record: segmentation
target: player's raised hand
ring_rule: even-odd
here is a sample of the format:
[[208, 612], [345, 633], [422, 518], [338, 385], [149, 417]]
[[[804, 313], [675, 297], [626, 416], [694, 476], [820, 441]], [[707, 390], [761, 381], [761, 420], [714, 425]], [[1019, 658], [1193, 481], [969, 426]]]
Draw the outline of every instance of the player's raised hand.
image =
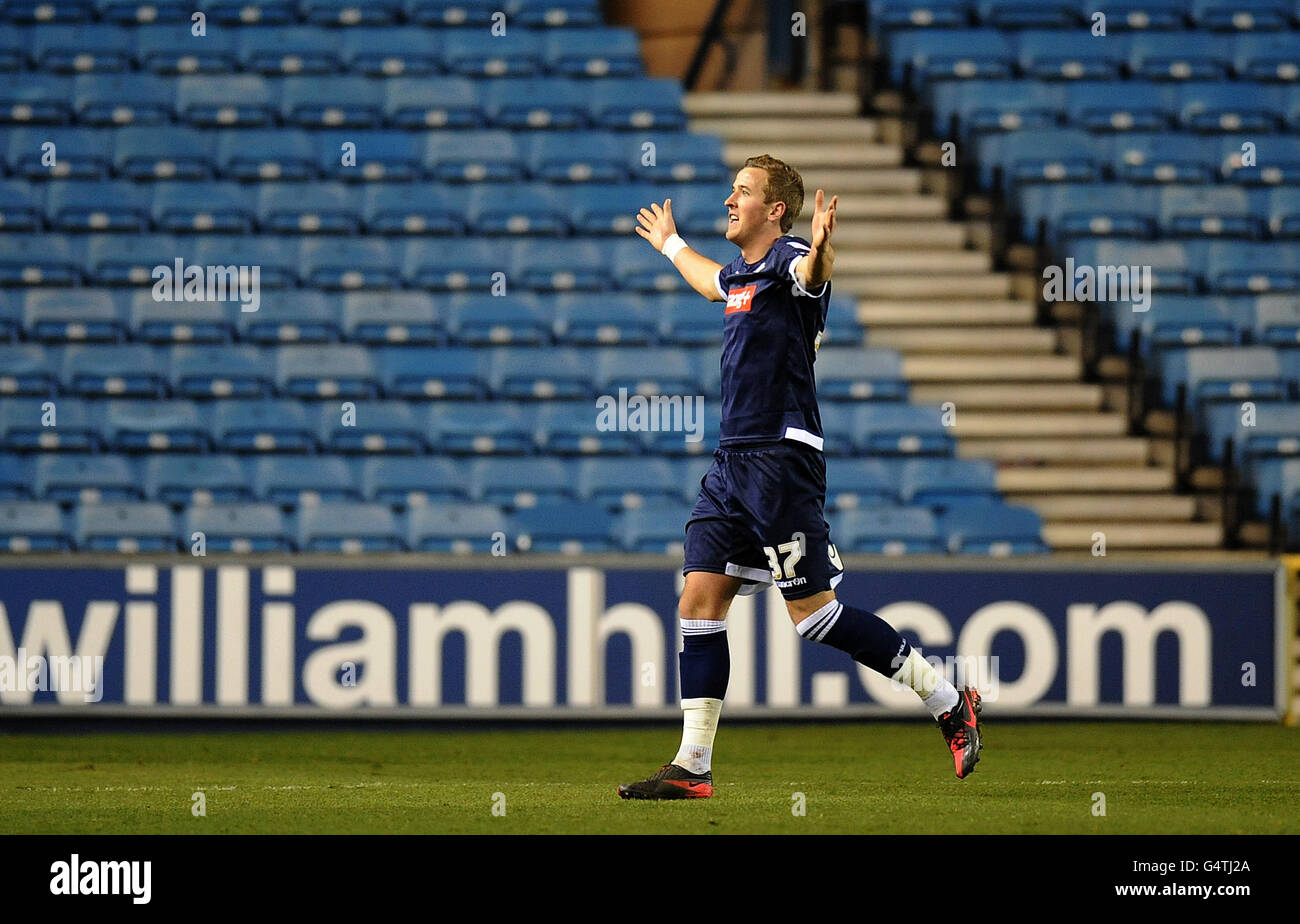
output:
[[662, 207], [657, 203], [652, 202], [649, 207], [643, 207], [637, 216], [640, 226], [635, 229], [638, 234], [650, 242], [658, 250], [662, 250], [665, 241], [677, 232], [671, 209], [671, 198], [664, 200]]
[[814, 208], [811, 224], [811, 237], [810, 241], [812, 248], [819, 249], [823, 244], [828, 243], [835, 224], [836, 210], [838, 196], [831, 197], [829, 205], [824, 204], [824, 191], [819, 188], [815, 194]]

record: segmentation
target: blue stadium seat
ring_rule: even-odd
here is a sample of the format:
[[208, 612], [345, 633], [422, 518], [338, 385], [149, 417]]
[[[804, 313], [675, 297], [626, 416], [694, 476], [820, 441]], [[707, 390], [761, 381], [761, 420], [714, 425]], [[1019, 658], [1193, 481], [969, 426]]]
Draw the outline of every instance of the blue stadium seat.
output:
[[1300, 344], [1300, 305], [1293, 296], [1279, 294], [1258, 296], [1253, 299], [1254, 337], [1258, 342], [1281, 347], [1292, 347]]
[[[624, 294], [615, 299], [594, 292], [563, 294], [554, 298], [556, 340], [567, 345], [590, 346], [620, 345], [645, 347], [655, 343], [663, 314], [662, 304], [668, 299], [647, 299], [634, 295]], [[693, 299], [692, 307], [699, 311], [698, 299]]]
[[469, 475], [465, 466], [452, 459], [440, 457], [375, 457], [366, 459], [362, 464], [360, 485], [364, 499], [410, 510], [427, 505], [431, 502], [464, 502], [470, 497]]
[[1169, 127], [1178, 108], [1175, 88], [1163, 83], [1138, 80], [1124, 81], [1122, 93], [1117, 93], [1115, 84], [1108, 80], [1082, 80], [1069, 82], [1065, 88], [1065, 110], [1067, 119], [1073, 126], [1096, 132], [1159, 132]]
[[445, 552], [460, 554], [491, 551], [498, 536], [504, 541], [507, 525], [506, 517], [500, 509], [490, 504], [436, 503], [412, 508], [408, 516], [407, 537], [411, 550]]
[[1288, 0], [1190, 0], [1190, 14], [1198, 28], [1229, 31], [1266, 30], [1286, 29], [1289, 25], [1290, 7]]
[[488, 387], [487, 361], [489, 353], [480, 349], [453, 347], [426, 348], [412, 347], [396, 347], [381, 351], [379, 363], [384, 392], [388, 396], [409, 399], [478, 399], [486, 396]]
[[169, 233], [244, 234], [253, 232], [256, 216], [256, 187], [228, 182], [167, 182], [154, 184], [152, 195], [151, 215], [154, 224], [158, 229]]
[[528, 294], [497, 296], [482, 294], [455, 294], [448, 300], [447, 327], [452, 341], [460, 344], [481, 346], [490, 344], [528, 346], [539, 345], [549, 342], [552, 322], [545, 314], [535, 296]]
[[39, 288], [26, 291], [23, 307], [23, 327], [27, 339], [51, 343], [80, 342], [119, 342], [127, 339], [127, 325], [120, 301], [108, 290], [79, 288]]
[[140, 499], [142, 495], [136, 469], [123, 456], [95, 454], [42, 454], [35, 461], [33, 492], [35, 498], [66, 503], [96, 504], [102, 502]]
[[22, 24], [41, 24], [89, 21], [93, 15], [93, 3], [88, 0], [56, 0], [56, 2], [42, 2], [42, 0], [14, 0], [6, 3], [4, 12], [7, 19], [11, 22]]
[[1273, 81], [1294, 81], [1300, 78], [1300, 34], [1287, 30], [1274, 32], [1246, 32], [1238, 36], [1235, 43], [1233, 65], [1239, 78], [1256, 82]]
[[224, 400], [215, 404], [210, 427], [214, 440], [216, 451], [240, 453], [251, 452], [265, 453], [272, 452], [305, 453], [314, 451], [316, 447], [314, 428], [302, 404], [293, 400], [267, 400]]
[[996, 480], [996, 464], [989, 459], [946, 459], [918, 458], [907, 460], [902, 466], [899, 484], [899, 494], [903, 504], [947, 509], [965, 503], [987, 501], [1000, 501]]
[[411, 287], [431, 290], [460, 292], [467, 289], [486, 291], [492, 285], [494, 273], [500, 271], [500, 242], [481, 238], [459, 238], [450, 247], [448, 241], [433, 239], [415, 239], [404, 244], [402, 267], [403, 280]]
[[[221, 133], [219, 143], [212, 133], [179, 126], [153, 126], [134, 125], [116, 131], [113, 157], [115, 170], [124, 178], [137, 181], [168, 180], [200, 181], [210, 178], [215, 172], [219, 159], [221, 146], [232, 142], [230, 133]], [[264, 133], [279, 136], [282, 132]]]
[[285, 124], [307, 128], [336, 129], [341, 128], [365, 130], [379, 127], [383, 121], [383, 88], [381, 83], [367, 77], [350, 75], [325, 77], [287, 77], [280, 84], [280, 114]]
[[136, 38], [135, 59], [143, 70], [162, 75], [196, 74], [200, 73], [217, 74], [230, 73], [237, 69], [236, 39], [238, 30], [220, 29], [207, 30], [204, 35], [196, 36], [192, 33], [187, 12], [185, 24], [173, 23], [137, 26], [133, 31]]
[[59, 506], [53, 503], [22, 500], [2, 500], [0, 504], [0, 550], [13, 553], [67, 551], [72, 547], [71, 537], [65, 531]]
[[1207, 406], [1204, 411], [1207, 457], [1216, 466], [1225, 462], [1225, 440], [1233, 439], [1233, 462], [1252, 471], [1261, 460], [1276, 457], [1290, 457], [1300, 455], [1300, 403], [1285, 401], [1250, 402], [1254, 406], [1248, 410], [1245, 402], [1226, 402]]
[[358, 3], [354, 0], [300, 0], [299, 11], [305, 21], [316, 25], [349, 27], [345, 32], [357, 27], [371, 27], [387, 25], [397, 22], [401, 8], [400, 0], [368, 0], [364, 3]]
[[635, 217], [640, 208], [660, 199], [661, 189], [648, 183], [584, 184], [575, 185], [566, 191], [569, 209], [569, 221], [576, 234], [632, 234], [638, 225]]
[[514, 458], [487, 458], [474, 461], [470, 475], [471, 496], [475, 501], [493, 504], [508, 509], [525, 509], [540, 505], [568, 504], [573, 502], [579, 497], [572, 466], [554, 458], [530, 458], [522, 460]]
[[[539, 449], [546, 454], [567, 456], [586, 455], [624, 455], [638, 453], [642, 447], [644, 433], [626, 428], [620, 429], [616, 414], [612, 411], [602, 417], [600, 406], [587, 399], [579, 401], [550, 401], [538, 405], [533, 423], [533, 432]], [[675, 435], [681, 442], [681, 433], [675, 434], [652, 434], [658, 436]]]
[[950, 455], [954, 448], [954, 441], [948, 429], [942, 424], [942, 413], [939, 405], [916, 405], [899, 402], [869, 402], [858, 406], [854, 413], [854, 442], [869, 455]]
[[542, 347], [500, 347], [492, 351], [490, 362], [491, 390], [494, 394], [514, 400], [567, 400], [593, 397], [595, 390], [595, 368], [591, 351], [546, 346]]
[[0, 344], [0, 369], [4, 370], [0, 377], [0, 395], [7, 399], [17, 396], [49, 396], [58, 388], [57, 359], [49, 354], [48, 350], [36, 344], [11, 344]]
[[243, 554], [285, 552], [292, 551], [294, 546], [284, 514], [275, 505], [251, 503], [216, 503], [218, 504], [190, 506], [183, 514], [183, 525], [179, 537], [182, 548], [195, 549], [197, 542], [196, 534], [201, 534], [204, 552]]
[[502, 402], [493, 402], [491, 414], [484, 414], [484, 403], [467, 401], [434, 402], [430, 407], [428, 425], [426, 430], [440, 453], [456, 455], [483, 454], [519, 455], [532, 452], [534, 447], [534, 424], [516, 406]]
[[593, 83], [590, 91], [588, 116], [593, 127], [624, 129], [655, 129], [677, 131], [685, 130], [686, 122], [682, 104], [682, 86], [677, 80], [662, 78], [610, 78]]
[[1268, 227], [1275, 238], [1300, 238], [1300, 189], [1293, 187], [1277, 187], [1269, 192], [1266, 206]]
[[264, 233], [285, 234], [339, 234], [354, 235], [359, 231], [362, 216], [361, 193], [356, 189], [334, 181], [306, 185], [295, 183], [264, 183], [259, 186], [257, 209], [258, 224]]
[[934, 514], [925, 507], [909, 507], [877, 506], [846, 510], [832, 515], [832, 532], [838, 549], [842, 552], [866, 552], [894, 556], [908, 554], [934, 554], [943, 550]]
[[1232, 60], [1232, 37], [1203, 32], [1168, 33], [1142, 30], [1133, 34], [1128, 49], [1128, 66], [1133, 75], [1150, 79], [1199, 80], [1213, 80], [1225, 77], [1230, 69]]
[[197, 405], [189, 400], [168, 400], [138, 399], [109, 401], [103, 412], [103, 431], [110, 449], [117, 452], [205, 452], [209, 447], [209, 435]]
[[1140, 329], [1142, 333], [1141, 343], [1143, 356], [1149, 358], [1154, 350], [1175, 347], [1202, 345], [1233, 345], [1241, 342], [1243, 329], [1249, 329], [1250, 305], [1240, 298], [1169, 293], [1158, 293], [1152, 297], [1151, 308], [1148, 312], [1135, 312], [1119, 306], [1114, 313], [1117, 332], [1116, 348], [1122, 351], [1127, 348], [1132, 330]]
[[182, 0], [162, 0], [158, 3], [153, 0], [96, 0], [95, 5], [101, 19], [125, 25], [132, 25], [159, 22], [183, 22], [188, 26], [193, 5]]
[[573, 130], [582, 127], [587, 120], [591, 101], [592, 86], [589, 82], [560, 77], [522, 77], [510, 79], [492, 80], [484, 97], [484, 112], [489, 122], [495, 127], [514, 131], [557, 130]]
[[656, 182], [695, 183], [721, 183], [729, 187], [732, 173], [723, 160], [723, 146], [721, 138], [715, 136], [674, 132], [660, 135], [655, 140], [654, 165], [644, 164], [645, 153], [642, 142], [625, 147], [625, 160], [628, 171], [635, 179]]
[[[1293, 185], [1300, 184], [1300, 139], [1289, 135], [1271, 135], [1252, 139], [1239, 135], [1226, 135], [1214, 140], [1219, 141], [1219, 172], [1225, 181], [1251, 186], [1284, 184]], [[1290, 128], [1294, 133], [1300, 126], [1300, 92], [1294, 95], [1290, 108]], [[1246, 140], [1255, 145], [1255, 164], [1243, 164], [1243, 148]]]
[[249, 129], [221, 132], [214, 159], [223, 177], [246, 182], [279, 180], [302, 181], [315, 178], [318, 172], [317, 163], [320, 155], [304, 133], [282, 130]]
[[477, 82], [463, 77], [445, 76], [424, 78], [393, 78], [386, 81], [384, 109], [387, 120], [395, 127], [408, 130], [422, 130], [446, 128], [471, 128], [485, 124], [485, 116]]
[[1103, 160], [1102, 146], [1097, 137], [1076, 129], [1038, 129], [978, 136], [976, 144], [981, 184], [989, 189], [994, 183], [993, 167], [1001, 167], [1005, 190], [1017, 189], [1020, 184], [1046, 182], [1087, 182], [1099, 179]]
[[1212, 290], [1228, 294], [1257, 294], [1267, 292], [1300, 292], [1300, 263], [1293, 249], [1270, 242], [1225, 240], [1210, 243], [1205, 255], [1205, 280]]
[[[693, 291], [683, 278], [665, 258], [644, 240], [637, 236], [616, 241], [613, 248], [612, 276], [619, 281], [624, 290], [649, 293], [672, 293]], [[692, 248], [724, 266], [730, 263], [738, 253], [734, 245], [723, 239], [702, 238], [692, 244]]]
[[244, 70], [270, 75], [325, 75], [337, 73], [343, 70], [340, 48], [342, 39], [336, 31], [304, 26], [279, 27], [241, 29], [238, 44], [238, 60]]
[[509, 532], [520, 551], [551, 552], [573, 555], [595, 552], [618, 551], [618, 546], [613, 536], [614, 517], [602, 504], [573, 504], [542, 506], [519, 510], [509, 517]]
[[1262, 236], [1262, 221], [1253, 212], [1252, 205], [1246, 191], [1238, 188], [1210, 186], [1166, 186], [1160, 190], [1159, 221], [1163, 235], [1173, 237], [1229, 237], [1253, 239]]
[[[51, 179], [82, 180], [98, 180], [108, 178], [112, 158], [106, 144], [111, 145], [111, 139], [100, 133], [81, 128], [44, 127], [16, 129], [9, 132], [5, 161], [12, 174], [40, 182]], [[14, 191], [27, 190], [25, 206], [33, 218], [39, 220], [41, 200], [40, 188], [12, 180], [5, 183], [6, 187]], [[11, 226], [7, 217], [5, 224], [6, 231], [38, 230], [34, 227], [20, 228], [17, 221]], [[13, 214], [11, 205], [6, 202], [6, 214]], [[55, 159], [50, 163], [49, 154]]]
[[176, 111], [181, 120], [200, 128], [236, 127], [255, 128], [274, 124], [276, 110], [276, 100], [270, 82], [258, 75], [248, 74], [215, 75], [206, 74], [199, 76], [182, 76], [176, 82]]
[[625, 138], [615, 133], [581, 131], [529, 132], [526, 154], [527, 169], [531, 179], [557, 183], [616, 183], [625, 179], [627, 172], [624, 165], [630, 158], [628, 153], [630, 146]]
[[318, 408], [318, 431], [322, 448], [327, 452], [406, 455], [428, 453], [427, 414], [418, 414], [409, 401], [349, 401], [345, 411], [337, 403], [327, 402]]
[[1196, 413], [1202, 403], [1211, 401], [1278, 400], [1287, 397], [1283, 371], [1280, 366], [1277, 349], [1263, 346], [1234, 346], [1230, 347], [1198, 347], [1181, 350], [1166, 350], [1161, 354], [1160, 362], [1163, 379], [1162, 399], [1167, 406], [1175, 404], [1178, 385], [1186, 383], [1190, 408]]
[[558, 193], [548, 183], [514, 184], [484, 183], [475, 185], [470, 191], [467, 216], [469, 228], [476, 234], [489, 235], [523, 234], [534, 235], [563, 235], [567, 230], [567, 209]]
[[1200, 183], [1211, 182], [1219, 169], [1218, 145], [1214, 139], [1183, 132], [1126, 132], [1113, 135], [1109, 151], [1102, 156], [1102, 160], [1108, 162], [1117, 180], [1136, 183]]
[[0, 23], [0, 72], [10, 73], [23, 70], [27, 64], [28, 58], [27, 52], [28, 44], [26, 30], [6, 23]]
[[387, 505], [359, 502], [349, 503], [332, 503], [303, 507], [298, 513], [298, 545], [302, 551], [323, 551], [349, 553], [402, 551], [406, 549], [403, 530], [397, 517]]
[[33, 496], [33, 486], [32, 471], [34, 464], [32, 459], [10, 454], [0, 454], [0, 500], [30, 500]]
[[971, 0], [866, 0], [870, 13], [870, 23], [873, 29], [890, 30], [915, 27], [950, 28], [960, 28], [966, 26], [972, 13]]
[[1015, 35], [1015, 45], [1019, 67], [1024, 74], [1038, 79], [1107, 80], [1117, 77], [1125, 59], [1127, 36], [1120, 34], [1107, 35], [1105, 41], [1098, 42], [1089, 31], [1081, 29], [1044, 29], [1030, 28]]
[[252, 467], [251, 487], [256, 500], [287, 508], [295, 508], [330, 503], [362, 500], [354, 470], [345, 459], [328, 456], [265, 456], [256, 460]]
[[1229, 132], [1270, 133], [1279, 130], [1284, 104], [1281, 88], [1257, 85], [1252, 87], [1248, 98], [1243, 98], [1238, 87], [1230, 82], [1220, 81], [1186, 81], [1177, 86], [1180, 125], [1189, 130], [1203, 132]]
[[493, 130], [487, 131], [468, 130], [461, 132], [429, 132], [424, 158], [424, 167], [427, 174], [440, 183], [509, 183], [522, 180], [525, 172], [524, 158], [511, 132]]
[[979, 22], [1005, 29], [1034, 29], [1069, 28], [1076, 25], [1078, 17], [1074, 8], [1070, 3], [1053, 0], [1041, 0], [1037, 3], [1024, 0], [976, 0], [975, 7]]
[[21, 322], [21, 304], [20, 295], [17, 293], [0, 290], [0, 343], [18, 339]]
[[[870, 459], [857, 458], [838, 461], [828, 468], [827, 510], [847, 510], [862, 507], [886, 506], [898, 504], [899, 485], [901, 466], [888, 459]], [[907, 460], [907, 465], [914, 461], [932, 461], [928, 460]]]
[[641, 58], [639, 41], [636, 31], [628, 28], [556, 27], [548, 29], [543, 36], [542, 54], [544, 67], [549, 73], [571, 77], [599, 78], [640, 76], [641, 70]]
[[297, 21], [296, 0], [202, 0], [200, 6], [206, 11], [209, 18], [221, 25], [226, 26], [260, 25], [265, 26], [290, 24]]
[[46, 221], [52, 230], [70, 232], [84, 232], [143, 233], [149, 231], [150, 193], [137, 185], [119, 182], [91, 182], [56, 180], [48, 183], [45, 204]]
[[407, 27], [376, 27], [360, 26], [344, 30], [341, 56], [349, 71], [372, 77], [425, 76], [437, 73], [442, 56], [441, 32]]
[[[645, 301], [654, 306], [654, 315], [661, 321], [660, 334], [664, 342], [682, 346], [717, 346], [723, 342], [724, 318], [721, 308], [713, 304], [702, 304], [696, 293], [659, 296]], [[626, 294], [624, 298], [635, 297]]]
[[675, 507], [680, 505], [681, 481], [679, 468], [662, 459], [590, 458], [579, 463], [577, 475], [577, 493], [583, 500], [603, 504], [613, 510], [629, 510], [672, 503]]
[[1072, 81], [1066, 86], [1035, 80], [972, 79], [936, 82], [929, 91], [933, 134], [959, 142], [970, 140], [971, 134], [1051, 127], [1063, 118], [1065, 89], [1071, 89], [1087, 81]]
[[692, 509], [688, 506], [668, 507], [655, 507], [626, 510], [617, 518], [615, 531], [624, 548], [629, 552], [658, 553], [681, 556], [684, 550], [685, 527]]
[[40, 74], [17, 83], [7, 82], [0, 90], [0, 124], [66, 124], [70, 121], [71, 78]]
[[260, 347], [242, 344], [218, 348], [181, 346], [174, 347], [169, 354], [169, 381], [174, 394], [193, 399], [251, 399], [270, 396], [273, 389], [273, 353]]
[[239, 459], [232, 456], [208, 454], [181, 454], [151, 453], [143, 462], [143, 486], [146, 499], [178, 506], [244, 502], [253, 498], [248, 475]]
[[61, 380], [66, 391], [84, 397], [122, 397], [155, 398], [162, 397], [166, 391], [165, 365], [153, 348], [139, 344], [71, 346], [63, 353]]
[[599, 239], [581, 238], [545, 239], [537, 240], [529, 238], [520, 241], [511, 248], [510, 255], [511, 281], [537, 292], [554, 292], [575, 291], [598, 292], [608, 289], [608, 245]]
[[229, 302], [156, 302], [151, 291], [135, 291], [131, 296], [130, 309], [131, 331], [134, 339], [149, 343], [229, 343], [234, 337], [233, 316], [239, 309]]
[[397, 344], [434, 345], [442, 343], [445, 337], [433, 298], [426, 293], [410, 291], [349, 293], [343, 297], [342, 308], [343, 329], [347, 339], [371, 345]]
[[303, 398], [328, 398], [351, 399], [376, 397], [379, 391], [379, 381], [371, 352], [362, 346], [350, 344], [285, 345], [276, 350], [276, 383], [279, 394]]
[[1068, 250], [1078, 265], [1097, 266], [1151, 266], [1151, 287], [1154, 292], [1178, 292], [1191, 293], [1197, 290], [1198, 271], [1193, 268], [1197, 263], [1189, 255], [1188, 245], [1182, 242], [1172, 241], [1151, 242], [1115, 241], [1104, 239], [1080, 239], [1070, 243]]
[[371, 238], [316, 238], [303, 241], [300, 252], [299, 276], [306, 285], [317, 288], [343, 290], [370, 288], [388, 289], [398, 287], [400, 280], [393, 248], [387, 241]]
[[374, 183], [385, 181], [396, 183], [408, 183], [421, 175], [424, 146], [423, 139], [414, 132], [340, 130], [317, 133], [316, 138], [320, 148], [319, 169], [323, 176], [340, 181]]
[[174, 112], [176, 92], [176, 83], [151, 74], [129, 73], [125, 74], [86, 74], [77, 77], [73, 83], [72, 102], [79, 126], [159, 125], [170, 120]]
[[856, 449], [854, 405], [825, 401], [820, 406], [819, 413], [823, 438], [823, 452], [829, 456], [838, 456], [853, 455]]
[[1046, 553], [1050, 551], [1041, 538], [1041, 517], [1029, 508], [1008, 506], [998, 502], [955, 504], [942, 515], [941, 526], [946, 538], [949, 551], [955, 554], [975, 554], [1002, 557], [1013, 555]]
[[337, 301], [338, 297], [313, 290], [284, 289], [268, 293], [259, 312], [236, 312], [236, 318], [240, 339], [254, 344], [265, 345], [281, 343], [309, 343], [332, 342], [341, 339], [340, 311]]
[[684, 233], [694, 235], [716, 235], [720, 238], [726, 234], [728, 215], [724, 203], [730, 194], [728, 182], [712, 183], [695, 183], [661, 187], [666, 198], [671, 198], [671, 206], [677, 226]]
[[0, 285], [74, 285], [81, 280], [82, 261], [78, 242], [61, 235], [37, 235], [7, 234], [0, 237]]
[[617, 396], [620, 389], [626, 389], [629, 395], [664, 396], [678, 395], [692, 396], [704, 393], [703, 370], [698, 366], [694, 355], [683, 350], [671, 348], [655, 348], [644, 350], [628, 351], [617, 348], [597, 350], [595, 387], [603, 394]]
[[907, 384], [903, 375], [901, 358], [897, 351], [885, 348], [827, 347], [818, 350], [814, 371], [819, 395], [832, 400], [858, 400], [897, 401], [906, 400]]
[[1250, 468], [1249, 480], [1255, 487], [1255, 513], [1258, 518], [1268, 519], [1273, 498], [1278, 498], [1284, 524], [1293, 540], [1297, 533], [1297, 513], [1300, 507], [1297, 503], [1297, 495], [1300, 491], [1300, 459], [1268, 457], [1254, 460]]
[[178, 548], [172, 515], [164, 504], [119, 502], [121, 503], [83, 503], [74, 510], [76, 545], [79, 550], [127, 553], [174, 551]]
[[542, 73], [542, 46], [540, 37], [530, 30], [514, 28], [498, 35], [487, 30], [475, 29], [448, 29], [443, 34], [443, 65], [450, 73], [471, 77], [526, 77]]
[[890, 34], [887, 41], [891, 82], [917, 89], [935, 79], [1007, 78], [1011, 76], [1015, 58], [1014, 47], [1005, 35], [997, 29], [938, 29], [905, 30]]
[[[458, 235], [464, 231], [464, 216], [468, 194], [465, 187], [394, 183], [371, 183], [365, 187], [364, 221], [369, 231], [383, 234]], [[408, 258], [413, 252], [434, 260], [464, 261], [459, 252], [467, 250], [473, 254], [495, 249], [486, 241], [460, 238], [455, 241], [427, 240], [412, 241], [406, 248]], [[444, 281], [433, 280], [419, 285], [431, 288], [448, 288]]]
[[530, 28], [554, 28], [598, 25], [602, 21], [599, 3], [595, 0], [508, 0], [506, 5], [507, 15], [513, 20], [517, 20]]
[[29, 32], [29, 59], [36, 69], [54, 73], [119, 72], [130, 69], [132, 54], [132, 37], [129, 30], [114, 25], [94, 24], [43, 25]]
[[73, 452], [96, 451], [102, 448], [99, 421], [89, 404], [69, 398], [61, 398], [56, 401], [32, 398], [6, 398], [0, 405], [0, 449], [7, 451], [50, 451]]
[[[1055, 246], [1063, 241], [1085, 237], [1124, 238], [1148, 238], [1153, 235], [1160, 198], [1160, 187], [1104, 182], [1100, 183], [1059, 183], [1026, 185], [1017, 191], [1018, 210], [1021, 218], [1021, 233], [1025, 239]], [[1039, 240], [1040, 221], [1045, 237]]]

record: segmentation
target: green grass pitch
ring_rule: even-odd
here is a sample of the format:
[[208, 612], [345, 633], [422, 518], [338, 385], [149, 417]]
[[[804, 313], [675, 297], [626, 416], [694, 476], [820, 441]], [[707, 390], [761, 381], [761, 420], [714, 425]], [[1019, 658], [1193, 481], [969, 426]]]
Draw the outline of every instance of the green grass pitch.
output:
[[[710, 800], [663, 803], [621, 801], [615, 785], [644, 777], [675, 752], [679, 731], [668, 726], [434, 729], [67, 734], [0, 733], [0, 831], [7, 833], [896, 833], [902, 817], [908, 833], [1300, 833], [1300, 731], [1275, 725], [1199, 723], [986, 723], [986, 748], [975, 774], [957, 781], [939, 732], [929, 724], [725, 724], [716, 740], [716, 796]], [[195, 817], [193, 796], [202, 791], [207, 816]], [[1095, 792], [1105, 796], [1105, 816], [1094, 814]], [[806, 814], [795, 814], [801, 792]]]

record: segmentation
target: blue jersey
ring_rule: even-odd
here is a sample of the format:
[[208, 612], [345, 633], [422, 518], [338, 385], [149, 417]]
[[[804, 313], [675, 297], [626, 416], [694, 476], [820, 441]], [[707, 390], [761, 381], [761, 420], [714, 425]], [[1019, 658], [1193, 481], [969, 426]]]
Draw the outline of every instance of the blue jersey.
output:
[[816, 396], [813, 366], [830, 301], [830, 281], [825, 282], [816, 292], [807, 292], [794, 274], [795, 263], [810, 251], [809, 243], [787, 234], [775, 240], [771, 248], [756, 264], [746, 263], [742, 254], [717, 272], [716, 287], [726, 301], [721, 369], [722, 417], [720, 428], [720, 446], [727, 447], [792, 439], [821, 450], [823, 441]]

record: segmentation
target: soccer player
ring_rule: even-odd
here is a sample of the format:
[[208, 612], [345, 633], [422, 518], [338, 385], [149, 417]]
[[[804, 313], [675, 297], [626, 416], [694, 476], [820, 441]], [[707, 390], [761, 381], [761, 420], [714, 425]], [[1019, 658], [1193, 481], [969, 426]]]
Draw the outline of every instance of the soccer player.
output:
[[679, 659], [684, 731], [678, 755], [647, 780], [618, 786], [623, 799], [704, 798], [712, 795], [711, 751], [729, 678], [730, 663], [725, 618], [734, 595], [754, 593], [776, 583], [800, 636], [835, 647], [870, 668], [915, 690], [940, 725], [959, 779], [971, 774], [980, 752], [980, 693], [968, 687], [958, 690], [887, 623], [873, 613], [841, 603], [834, 590], [844, 573], [823, 514], [827, 474], [813, 368], [828, 309], [834, 253], [831, 243], [838, 196], [825, 203], [823, 189], [816, 190], [809, 242], [789, 234], [804, 204], [803, 179], [790, 165], [768, 155], [750, 157], [738, 172], [725, 204], [729, 221], [725, 237], [741, 251], [725, 268], [688, 247], [676, 233], [670, 198], [640, 210], [636, 232], [664, 254], [696, 291], [711, 301], [725, 302], [720, 443], [686, 528], [684, 586], [678, 609], [684, 644]]

